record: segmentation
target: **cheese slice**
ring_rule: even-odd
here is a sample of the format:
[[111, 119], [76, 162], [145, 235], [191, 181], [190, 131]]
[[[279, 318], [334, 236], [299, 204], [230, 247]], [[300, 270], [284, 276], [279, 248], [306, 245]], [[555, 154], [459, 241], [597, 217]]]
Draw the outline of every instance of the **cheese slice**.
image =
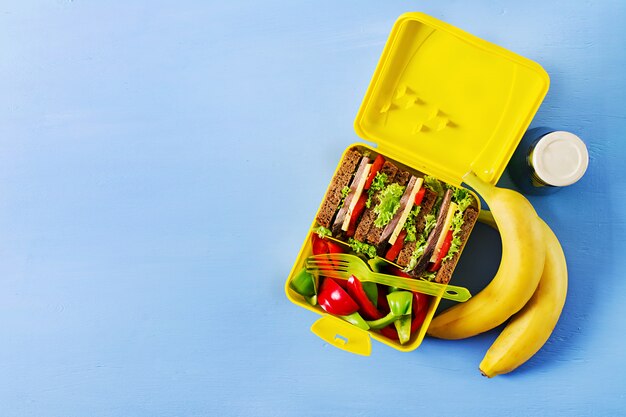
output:
[[417, 193], [422, 186], [423, 182], [423, 178], [419, 177], [416, 181], [409, 197], [409, 199], [401, 216], [389, 240], [389, 244], [393, 245], [397, 239], [413, 207], [415, 201], [415, 197]]
[[368, 164], [363, 171], [363, 173], [359, 181], [354, 195], [352, 198], [342, 225], [341, 230], [347, 231], [349, 226], [351, 217], [355, 207], [362, 194], [364, 187], [370, 171], [373, 164]]
[[440, 251], [443, 244], [446, 236], [451, 226], [454, 215], [457, 209], [457, 204], [451, 201], [446, 217], [442, 231], [439, 237], [436, 245], [433, 254], [430, 259], [430, 262], [436, 262]]

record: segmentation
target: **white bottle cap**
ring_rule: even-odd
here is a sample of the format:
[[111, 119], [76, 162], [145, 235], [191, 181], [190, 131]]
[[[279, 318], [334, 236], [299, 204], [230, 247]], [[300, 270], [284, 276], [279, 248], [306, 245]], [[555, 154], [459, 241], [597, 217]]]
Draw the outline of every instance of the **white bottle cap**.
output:
[[579, 137], [572, 133], [564, 131], [554, 131], [543, 136], [537, 143], [532, 152], [531, 162], [537, 176], [545, 183], [554, 186], [565, 186], [573, 184], [583, 176], [588, 166], [588, 152], [584, 143]]

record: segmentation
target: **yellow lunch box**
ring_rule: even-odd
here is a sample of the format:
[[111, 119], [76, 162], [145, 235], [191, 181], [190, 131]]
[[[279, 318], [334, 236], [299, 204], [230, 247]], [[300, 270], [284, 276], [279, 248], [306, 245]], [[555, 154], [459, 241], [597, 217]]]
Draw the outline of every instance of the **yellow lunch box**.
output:
[[[472, 171], [483, 180], [495, 185], [549, 89], [549, 76], [539, 64], [422, 13], [407, 13], [399, 17], [394, 25], [355, 120], [355, 129], [358, 135], [375, 146], [359, 143], [348, 146], [367, 149], [422, 173], [431, 175], [451, 185], [460, 186], [466, 173]], [[413, 351], [421, 343], [442, 297], [434, 297], [420, 330], [403, 345], [376, 332], [363, 330], [327, 313], [318, 306], [312, 306], [289, 287], [289, 282], [304, 266], [307, 258], [312, 252], [310, 237], [316, 225], [314, 221], [285, 284], [286, 296], [294, 303], [323, 316], [314, 323], [311, 330], [329, 344], [356, 354], [370, 355], [372, 338], [401, 351]]]

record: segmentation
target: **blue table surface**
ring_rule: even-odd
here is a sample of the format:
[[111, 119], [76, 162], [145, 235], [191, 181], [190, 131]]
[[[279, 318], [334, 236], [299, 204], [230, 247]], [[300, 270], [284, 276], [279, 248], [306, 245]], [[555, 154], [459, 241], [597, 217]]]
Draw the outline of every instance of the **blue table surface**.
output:
[[[626, 365], [625, 180], [626, 141], [626, 3], [619, 1], [488, 1], [388, 2], [124, 1], [99, 2], [54, 0], [46, 1], [4, 1], [0, 6], [0, 416], [219, 416], [558, 415], [626, 415]], [[590, 169], [580, 182], [551, 196], [530, 199], [560, 238], [568, 259], [570, 288], [563, 314], [547, 345], [516, 373], [488, 380], [476, 368], [498, 331], [455, 342], [428, 339], [414, 352], [402, 353], [374, 341], [371, 357], [354, 356], [326, 344], [308, 330], [318, 316], [287, 301], [283, 285], [343, 149], [358, 139], [352, 123], [394, 20], [405, 11], [422, 11], [539, 62], [551, 76], [551, 89], [532, 123], [575, 132], [586, 141], [590, 154]], [[456, 273], [456, 283], [478, 291], [497, 270], [500, 245], [497, 233], [479, 224]], [[505, 174], [500, 184], [511, 185]]]

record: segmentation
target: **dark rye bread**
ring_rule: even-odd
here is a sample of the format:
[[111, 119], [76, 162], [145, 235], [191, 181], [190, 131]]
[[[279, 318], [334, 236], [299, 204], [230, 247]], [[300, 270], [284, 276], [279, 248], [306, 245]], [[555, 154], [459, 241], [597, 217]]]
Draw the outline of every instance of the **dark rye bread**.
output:
[[[366, 237], [376, 218], [376, 215], [373, 210], [375, 206], [379, 203], [380, 190], [372, 196], [370, 208], [366, 208], [357, 226], [354, 237], [358, 241], [364, 242]], [[398, 169], [393, 163], [386, 161], [381, 168], [380, 172], [386, 175], [388, 180], [390, 183], [395, 179]]]
[[[383, 244], [379, 244], [380, 237], [385, 227], [378, 227], [372, 224], [366, 238], [366, 242], [377, 247], [377, 249], [380, 249], [380, 246], [384, 246], [385, 242]], [[392, 183], [396, 183], [402, 186], [406, 186], [411, 176], [410, 172], [403, 170], [399, 169]]]
[[[425, 188], [425, 192], [421, 204], [421, 208], [416, 220], [416, 236], [419, 236], [423, 231], [426, 223], [425, 218], [432, 210], [437, 200], [437, 194], [428, 188]], [[412, 241], [410, 242], [405, 242], [403, 248], [398, 256], [396, 263], [404, 267], [405, 267], [409, 264], [412, 254], [416, 247], [416, 241]]]
[[[462, 248], [466, 243], [470, 233], [478, 217], [478, 212], [475, 208], [470, 206], [465, 211], [463, 217], [464, 221], [461, 227], [461, 231], [459, 236], [462, 243]], [[458, 261], [461, 251], [460, 249], [453, 257], [446, 262], [444, 262], [435, 277], [435, 282], [447, 284], [450, 280], [453, 271]]]
[[351, 179], [362, 156], [361, 152], [353, 148], [348, 151], [345, 155], [338, 170], [332, 179], [317, 216], [317, 221], [319, 225], [329, 229], [342, 198], [341, 192], [343, 188], [349, 185]]

